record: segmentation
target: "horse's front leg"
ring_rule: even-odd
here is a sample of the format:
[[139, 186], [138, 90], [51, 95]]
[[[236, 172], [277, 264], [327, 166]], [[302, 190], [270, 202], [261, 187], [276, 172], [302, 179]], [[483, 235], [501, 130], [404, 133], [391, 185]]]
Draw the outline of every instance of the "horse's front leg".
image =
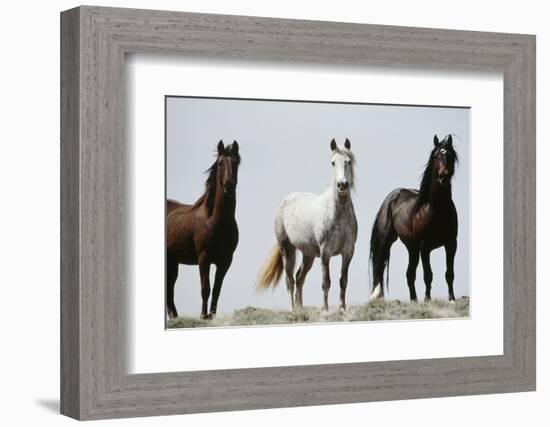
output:
[[342, 253], [342, 261], [340, 283], [340, 304], [339, 308], [342, 312], [346, 310], [346, 306], [345, 297], [348, 280], [348, 272], [350, 263], [353, 256], [353, 249], [348, 253]]
[[328, 312], [328, 297], [330, 286], [330, 272], [329, 270], [330, 254], [321, 252], [322, 279], [323, 301], [323, 311]]
[[216, 271], [213, 289], [212, 296], [210, 312], [210, 317], [214, 318], [216, 314], [217, 310], [217, 305], [223, 281], [226, 274], [230, 266], [232, 261], [232, 256], [228, 260], [216, 264]]
[[421, 250], [421, 256], [423, 271], [424, 280], [426, 289], [425, 290], [425, 301], [431, 300], [431, 290], [433, 278], [433, 273], [431, 268], [430, 259], [430, 255], [431, 249], [423, 247]]
[[207, 319], [208, 317], [207, 311], [208, 299], [210, 295], [211, 290], [210, 285], [210, 262], [204, 259], [199, 262], [199, 268], [201, 284], [201, 292], [202, 302], [201, 315], [201, 319]]
[[456, 252], [457, 246], [456, 239], [451, 242], [445, 245], [446, 257], [446, 271], [445, 276], [448, 287], [449, 301], [454, 302], [455, 300], [453, 284], [454, 282], [454, 260]]

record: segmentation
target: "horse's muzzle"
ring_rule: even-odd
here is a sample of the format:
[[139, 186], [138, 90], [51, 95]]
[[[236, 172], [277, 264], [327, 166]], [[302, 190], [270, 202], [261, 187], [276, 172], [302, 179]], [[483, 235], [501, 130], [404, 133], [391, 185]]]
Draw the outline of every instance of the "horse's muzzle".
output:
[[337, 183], [337, 189], [339, 193], [347, 193], [349, 186], [349, 185], [348, 181], [341, 181]]
[[223, 187], [224, 189], [224, 193], [227, 194], [234, 194], [236, 189], [236, 184], [228, 182], [226, 182]]
[[442, 185], [446, 185], [449, 181], [449, 176], [446, 174], [442, 175], [439, 175], [436, 179], [438, 183], [438, 184]]

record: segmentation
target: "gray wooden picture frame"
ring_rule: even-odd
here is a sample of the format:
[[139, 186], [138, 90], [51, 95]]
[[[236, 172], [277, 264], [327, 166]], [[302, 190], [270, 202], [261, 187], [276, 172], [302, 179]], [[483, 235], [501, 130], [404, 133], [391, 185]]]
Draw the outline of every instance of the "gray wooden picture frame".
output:
[[[527, 35], [477, 32], [158, 11], [90, 7], [84, 6], [61, 13], [61, 413], [79, 419], [94, 419], [333, 404], [400, 399], [528, 391], [535, 390], [535, 253], [535, 36]], [[125, 96], [124, 65], [126, 53], [175, 54], [196, 57], [270, 60], [351, 66], [376, 65], [455, 70], [486, 70], [504, 73], [504, 260], [503, 355], [398, 361], [126, 375], [125, 279], [127, 275], [126, 250]]]

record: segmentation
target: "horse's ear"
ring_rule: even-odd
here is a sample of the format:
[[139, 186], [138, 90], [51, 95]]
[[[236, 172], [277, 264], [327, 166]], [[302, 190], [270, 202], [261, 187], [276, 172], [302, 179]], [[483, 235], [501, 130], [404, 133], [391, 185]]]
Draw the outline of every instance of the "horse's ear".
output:
[[337, 145], [335, 139], [333, 138], [330, 143], [330, 147], [332, 151], [335, 151], [337, 149]]
[[346, 138], [344, 146], [345, 146], [345, 148], [349, 150], [350, 148], [351, 150], [351, 143], [348, 138]]
[[232, 146], [232, 150], [236, 155], [239, 151], [239, 145], [237, 141], [235, 140], [234, 139]]
[[224, 145], [223, 140], [220, 140], [218, 143], [217, 148], [218, 154], [221, 155], [224, 153], [225, 149]]
[[433, 138], [434, 146], [436, 146], [440, 145], [439, 139], [438, 138], [436, 134], [434, 134], [434, 140]]
[[452, 137], [449, 133], [445, 139], [445, 140], [447, 143], [452, 145], [453, 141]]

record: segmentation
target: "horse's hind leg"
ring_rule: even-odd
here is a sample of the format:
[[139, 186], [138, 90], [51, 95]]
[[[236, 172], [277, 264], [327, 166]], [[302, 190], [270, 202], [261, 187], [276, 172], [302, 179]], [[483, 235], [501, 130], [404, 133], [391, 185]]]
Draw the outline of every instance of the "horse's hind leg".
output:
[[294, 310], [294, 289], [295, 283], [294, 279], [295, 257], [296, 248], [287, 240], [280, 245], [283, 264], [283, 268], [285, 272], [287, 289], [289, 296], [291, 310]]
[[416, 247], [407, 247], [409, 256], [409, 262], [406, 274], [408, 287], [409, 287], [410, 297], [411, 301], [417, 301], [417, 297], [415, 287], [416, 270], [418, 265], [419, 259], [419, 249]]
[[303, 306], [302, 292], [305, 279], [307, 274], [310, 270], [314, 261], [314, 257], [309, 257], [303, 254], [302, 259], [302, 264], [299, 269], [296, 275], [296, 287], [295, 302], [298, 308], [302, 308]]
[[174, 301], [174, 288], [178, 273], [178, 263], [167, 262], [166, 281], [166, 303], [168, 315], [172, 319], [178, 316]]
[[421, 252], [421, 256], [423, 271], [424, 280], [426, 289], [425, 292], [425, 301], [431, 300], [431, 287], [433, 279], [433, 274], [430, 263], [430, 255], [431, 249], [422, 248]]
[[448, 286], [449, 297], [449, 301], [454, 302], [455, 300], [453, 285], [454, 281], [454, 260], [457, 248], [457, 244], [456, 240], [454, 240], [446, 245], [445, 244], [446, 258], [446, 271], [445, 276]]

